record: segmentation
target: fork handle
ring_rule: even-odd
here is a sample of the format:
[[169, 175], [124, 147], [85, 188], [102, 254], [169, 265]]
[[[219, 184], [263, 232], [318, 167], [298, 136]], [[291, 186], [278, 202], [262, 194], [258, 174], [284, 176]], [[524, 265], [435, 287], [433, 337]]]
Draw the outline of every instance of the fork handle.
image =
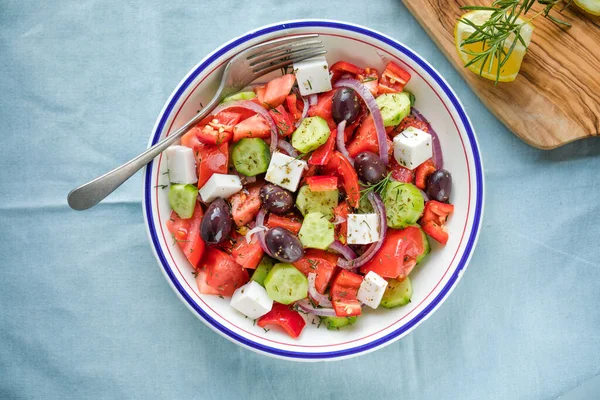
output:
[[211, 112], [215, 102], [213, 101], [199, 112], [196, 116], [175, 132], [171, 134], [133, 159], [101, 176], [72, 190], [68, 195], [67, 200], [70, 207], [75, 210], [85, 210], [91, 208], [105, 198], [132, 176], [143, 167], [153, 160], [157, 156], [205, 117]]

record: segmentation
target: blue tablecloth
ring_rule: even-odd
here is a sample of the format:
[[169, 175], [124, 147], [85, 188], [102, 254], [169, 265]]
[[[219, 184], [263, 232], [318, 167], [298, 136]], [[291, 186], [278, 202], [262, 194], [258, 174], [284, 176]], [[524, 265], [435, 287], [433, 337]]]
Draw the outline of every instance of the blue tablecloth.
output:
[[[238, 0], [208, 1], [39, 1], [3, 0], [0, 5], [0, 119], [3, 143], [0, 150], [0, 398], [109, 398], [302, 399], [306, 398], [493, 399], [600, 398], [600, 185], [600, 140], [589, 139], [549, 152], [537, 150], [521, 142], [490, 114], [399, 1], [318, 0], [253, 2]], [[245, 350], [215, 334], [185, 308], [164, 279], [147, 242], [141, 208], [141, 175], [134, 177], [99, 206], [86, 212], [72, 212], [65, 203], [68, 190], [114, 167], [144, 149], [156, 117], [172, 89], [195, 63], [220, 44], [250, 29], [279, 20], [313, 17], [347, 20], [375, 28], [409, 45], [433, 64], [450, 83], [464, 103], [478, 133], [486, 171], [487, 203], [479, 245], [463, 280], [442, 307], [413, 333], [383, 350], [348, 361], [307, 365], [271, 359]]]

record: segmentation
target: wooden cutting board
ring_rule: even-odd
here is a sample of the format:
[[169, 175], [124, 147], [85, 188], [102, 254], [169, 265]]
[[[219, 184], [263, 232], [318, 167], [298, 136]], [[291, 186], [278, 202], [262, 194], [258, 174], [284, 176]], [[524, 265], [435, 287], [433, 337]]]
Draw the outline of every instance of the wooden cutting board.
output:
[[[564, 31], [542, 16], [534, 20], [535, 27], [531, 44], [523, 61], [520, 73], [515, 81], [494, 86], [494, 82], [484, 79], [464, 68], [454, 45], [454, 29], [457, 19], [466, 12], [459, 8], [464, 5], [490, 5], [492, 0], [403, 0], [403, 2], [490, 111], [520, 138], [532, 146], [542, 149], [552, 149], [576, 140], [600, 134], [600, 18], [586, 14], [574, 4], [565, 9], [559, 17], [571, 23], [572, 27]], [[537, 5], [527, 15], [541, 8]]]

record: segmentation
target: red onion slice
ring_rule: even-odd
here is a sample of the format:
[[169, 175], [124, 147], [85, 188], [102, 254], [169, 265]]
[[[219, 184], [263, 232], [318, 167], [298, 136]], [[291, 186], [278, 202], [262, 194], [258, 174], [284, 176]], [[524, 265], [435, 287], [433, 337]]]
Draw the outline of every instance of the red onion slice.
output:
[[352, 249], [347, 246], [343, 244], [338, 240], [335, 240], [328, 248], [328, 250], [331, 250], [341, 255], [347, 260], [349, 261], [355, 259], [357, 257], [355, 253]]
[[316, 273], [312, 272], [308, 274], [308, 293], [312, 299], [313, 299], [317, 302], [319, 306], [324, 307], [332, 307], [332, 304], [328, 297], [328, 296], [319, 293], [316, 289], [315, 285], [316, 277]]
[[337, 148], [340, 153], [350, 162], [353, 167], [354, 165], [354, 160], [349, 154], [346, 148], [345, 143], [345, 132], [346, 120], [344, 120], [339, 123], [337, 127], [336, 138]]
[[310, 106], [313, 106], [317, 104], [318, 100], [318, 98], [316, 94], [312, 94], [308, 96], [308, 102]]
[[420, 112], [413, 107], [411, 110], [411, 114], [418, 120], [425, 123], [429, 129], [429, 133], [432, 137], [432, 144], [433, 160], [436, 166], [436, 168], [441, 169], [443, 168], [443, 156], [441, 148], [441, 144], [439, 138], [439, 137], [431, 125]]
[[379, 215], [380, 240], [371, 244], [367, 250], [359, 257], [353, 260], [345, 260], [341, 258], [338, 261], [337, 265], [344, 269], [353, 270], [358, 268], [370, 261], [379, 250], [385, 241], [387, 229], [387, 222], [385, 208], [383, 202], [378, 194], [372, 191], [368, 194], [368, 198], [375, 211]]
[[248, 231], [245, 236], [245, 240], [249, 245], [252, 240], [252, 237], [255, 233], [262, 232], [266, 231], [267, 229], [266, 227], [261, 225], [262, 226], [256, 226]]
[[294, 124], [296, 128], [301, 124], [303, 120], [307, 117], [308, 113], [309, 106], [309, 102], [307, 98], [302, 96], [299, 91], [297, 87], [293, 87], [292, 91], [296, 96], [296, 98], [302, 101], [303, 105], [302, 114], [299, 120]]
[[346, 218], [339, 216], [341, 215], [337, 215], [336, 214], [335, 219], [332, 223], [334, 224], [332, 225], [338, 225], [342, 223], [346, 222]]
[[277, 127], [275, 123], [269, 113], [264, 108], [253, 102], [248, 100], [239, 100], [224, 103], [220, 105], [213, 110], [212, 115], [216, 115], [222, 111], [231, 108], [238, 107], [248, 109], [255, 112], [264, 118], [268, 124], [271, 130], [271, 137], [270, 150], [272, 154], [276, 150], [278, 142], [278, 132]]
[[284, 140], [279, 140], [278, 143], [278, 148], [282, 150], [288, 155], [291, 157], [295, 158], [299, 157], [297, 152], [290, 143]]
[[315, 308], [306, 298], [295, 303], [300, 309], [307, 313], [319, 316], [333, 317], [337, 316], [333, 308]]
[[388, 149], [387, 136], [380, 111], [378, 106], [375, 101], [375, 99], [367, 87], [355, 79], [341, 79], [335, 83], [334, 87], [348, 87], [354, 89], [364, 101], [373, 118], [378, 140], [379, 156], [383, 164], [387, 165], [389, 160], [388, 153]]
[[[258, 238], [261, 247], [265, 253], [266, 254], [272, 257], [273, 257], [271, 252], [269, 250], [266, 245], [265, 235], [265, 231], [266, 229], [259, 231], [256, 234]], [[265, 210], [261, 208], [258, 213], [256, 219], [256, 227], [258, 227], [267, 228], [264, 226], [264, 222], [266, 214]]]

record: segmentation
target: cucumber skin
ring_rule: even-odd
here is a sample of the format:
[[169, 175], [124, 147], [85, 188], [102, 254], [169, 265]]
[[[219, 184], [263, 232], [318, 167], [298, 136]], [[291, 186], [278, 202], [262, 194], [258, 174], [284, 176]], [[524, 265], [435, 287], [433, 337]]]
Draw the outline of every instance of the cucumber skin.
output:
[[225, 97], [221, 102], [222, 103], [231, 102], [229, 101], [246, 100], [250, 100], [256, 97], [256, 94], [252, 91], [242, 91]]
[[[169, 189], [168, 198], [170, 207], [175, 211], [180, 218], [184, 219], [188, 219], [192, 217], [196, 206], [198, 191], [197, 193], [197, 188], [195, 185], [183, 184], [171, 184]], [[176, 197], [179, 191], [189, 191], [190, 198], [192, 197], [192, 193], [196, 195], [193, 198], [193, 203], [191, 207], [191, 211], [186, 208], [185, 210], [180, 208], [176, 202], [180, 201]]]
[[[270, 161], [270, 153], [269, 146], [261, 138], [243, 138], [236, 143], [233, 147], [231, 155], [234, 168], [241, 174], [248, 176], [255, 176], [267, 171]], [[263, 160], [254, 160], [249, 153], [254, 151], [258, 153], [262, 152], [262, 155]], [[257, 154], [260, 158], [261, 154]]]
[[404, 118], [410, 114], [411, 104], [410, 96], [407, 93], [404, 92], [400, 93], [393, 93], [383, 94], [377, 97], [376, 102], [380, 110], [384, 124], [386, 127], [398, 125]]
[[321, 317], [321, 321], [325, 324], [328, 330], [337, 330], [343, 327], [352, 325], [357, 321], [357, 316], [350, 317]]
[[264, 282], [270, 271], [274, 265], [274, 260], [267, 256], [264, 256], [255, 270], [251, 278], [252, 281], [255, 281], [264, 287], [265, 286]]
[[384, 203], [387, 216], [387, 225], [392, 228], [399, 229], [415, 224], [423, 213], [424, 207], [424, 199], [421, 193], [417, 187], [410, 183], [403, 183], [394, 181], [388, 184], [384, 198]]
[[339, 190], [316, 192], [311, 191], [308, 185], [304, 185], [299, 189], [295, 204], [299, 211], [305, 216], [310, 213], [315, 212], [320, 212], [329, 219], [333, 218], [333, 210], [338, 204]]
[[335, 231], [334, 225], [320, 212], [314, 212], [306, 215], [300, 230], [298, 236], [302, 244], [305, 248], [313, 248], [322, 250], [326, 250], [334, 241]]
[[329, 137], [330, 133], [329, 127], [326, 121], [320, 117], [317, 116], [305, 118], [292, 135], [291, 144], [295, 149], [304, 154], [309, 152], [315, 150], [326, 142]]
[[431, 249], [429, 241], [427, 236], [423, 230], [419, 225], [414, 225], [418, 227], [419, 227], [422, 237], [424, 244], [424, 249], [423, 253], [416, 257], [416, 262], [419, 263], [430, 253]]
[[384, 295], [380, 304], [383, 307], [388, 308], [392, 308], [405, 305], [410, 303], [413, 293], [412, 284], [410, 278], [406, 277], [403, 281], [398, 281], [394, 279], [390, 279], [388, 282], [388, 286], [385, 291]]

